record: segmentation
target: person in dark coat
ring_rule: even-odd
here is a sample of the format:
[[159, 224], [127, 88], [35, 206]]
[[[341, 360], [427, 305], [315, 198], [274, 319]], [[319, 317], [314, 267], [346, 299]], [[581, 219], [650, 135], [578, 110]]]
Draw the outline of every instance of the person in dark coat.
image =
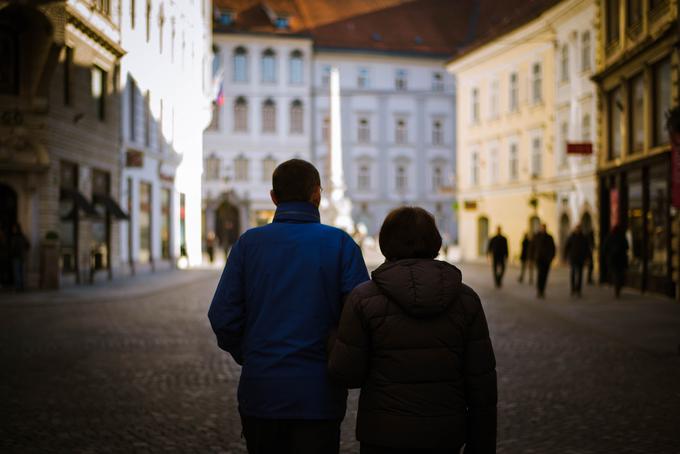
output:
[[594, 268], [594, 264], [595, 238], [594, 231], [591, 229], [585, 234], [588, 241], [589, 247], [589, 255], [587, 259], [587, 266], [588, 264], [587, 273], [587, 282], [590, 286], [594, 284], [593, 276]]
[[12, 227], [11, 233], [9, 239], [9, 254], [12, 265], [12, 276], [15, 289], [20, 291], [24, 289], [24, 278], [25, 256], [30, 247], [30, 245], [23, 233], [19, 224], [15, 223]]
[[356, 434], [361, 446], [361, 454], [414, 454], [457, 453], [464, 444], [466, 453], [495, 453], [497, 388], [494, 354], [483, 309], [477, 294], [462, 282], [461, 270], [446, 262], [434, 260], [440, 248], [441, 240], [433, 216], [421, 208], [403, 207], [393, 211], [386, 217], [379, 235], [379, 244], [386, 261], [372, 273], [372, 280], [359, 285], [349, 296], [343, 309], [336, 339], [330, 340], [329, 375], [350, 388], [361, 388], [358, 410]]
[[487, 255], [490, 255], [492, 259], [492, 264], [495, 286], [499, 289], [502, 285], [502, 281], [505, 270], [506, 263], [509, 253], [507, 239], [502, 234], [502, 230], [500, 226], [498, 226], [496, 235], [490, 239], [487, 248]]
[[587, 236], [583, 233], [580, 225], [577, 225], [574, 230], [567, 239], [565, 247], [565, 256], [570, 265], [570, 280], [571, 294], [581, 296], [582, 292], [582, 286], [583, 268], [589, 257], [593, 258]]
[[614, 285], [615, 295], [616, 299], [620, 297], [621, 290], [625, 282], [625, 274], [628, 263], [628, 253], [629, 245], [625, 234], [625, 230], [622, 226], [617, 224], [612, 229], [606, 238], [603, 247], [603, 253], [607, 264], [610, 277], [610, 282]]
[[536, 241], [538, 233], [537, 232], [533, 232], [529, 239], [528, 250], [528, 257], [527, 261], [529, 278], [528, 276], [528, 282], [531, 286], [534, 282], [534, 274], [536, 266]]
[[528, 234], [525, 233], [521, 243], [521, 251], [520, 255], [521, 269], [520, 275], [518, 279], [518, 282], [522, 283], [524, 278], [526, 268], [528, 264], [529, 258], [529, 250], [530, 240]]
[[542, 224], [540, 232], [535, 237], [535, 261], [538, 273], [537, 278], [537, 298], [545, 298], [545, 290], [548, 276], [551, 264], [555, 256], [556, 249], [553, 237], [548, 233], [546, 224]]

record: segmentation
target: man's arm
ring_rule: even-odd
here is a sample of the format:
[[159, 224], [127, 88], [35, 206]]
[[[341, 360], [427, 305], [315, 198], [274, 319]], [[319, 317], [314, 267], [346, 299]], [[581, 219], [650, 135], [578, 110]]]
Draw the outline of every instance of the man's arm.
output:
[[365, 262], [360, 248], [348, 234], [345, 239], [345, 243], [343, 247], [342, 256], [342, 273], [340, 286], [341, 298], [344, 300], [355, 287], [364, 282], [370, 280]]
[[243, 258], [241, 241], [239, 240], [233, 245], [210, 307], [208, 314], [211, 325], [217, 339], [218, 346], [231, 354], [235, 361], [239, 364], [243, 363], [241, 344], [245, 322], [245, 307], [243, 281]]

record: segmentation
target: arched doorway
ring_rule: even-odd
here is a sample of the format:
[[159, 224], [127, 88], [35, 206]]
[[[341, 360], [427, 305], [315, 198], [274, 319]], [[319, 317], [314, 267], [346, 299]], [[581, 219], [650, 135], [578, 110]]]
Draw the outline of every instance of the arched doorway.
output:
[[488, 243], [489, 239], [489, 221], [487, 217], [483, 216], [478, 219], [478, 256], [481, 257], [485, 256]]
[[585, 211], [581, 218], [581, 227], [583, 232], [587, 235], [591, 232], [593, 231], [593, 225], [592, 218], [589, 212]]
[[563, 213], [560, 218], [559, 229], [559, 244], [561, 256], [564, 258], [566, 242], [570, 232], [571, 228], [570, 219], [567, 213]]
[[17, 194], [12, 188], [4, 184], [0, 184], [0, 286], [5, 287], [12, 284], [11, 267], [8, 242], [12, 226], [17, 222]]
[[238, 207], [227, 200], [224, 200], [219, 206], [216, 211], [215, 222], [215, 234], [219, 243], [223, 250], [227, 251], [236, 241], [238, 239], [240, 232], [240, 219]]

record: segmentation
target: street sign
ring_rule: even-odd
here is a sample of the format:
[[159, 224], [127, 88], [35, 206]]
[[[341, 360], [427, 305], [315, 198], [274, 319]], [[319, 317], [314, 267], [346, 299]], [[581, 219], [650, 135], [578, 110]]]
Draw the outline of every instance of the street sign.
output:
[[567, 143], [567, 154], [586, 155], [592, 155], [593, 151], [592, 143]]

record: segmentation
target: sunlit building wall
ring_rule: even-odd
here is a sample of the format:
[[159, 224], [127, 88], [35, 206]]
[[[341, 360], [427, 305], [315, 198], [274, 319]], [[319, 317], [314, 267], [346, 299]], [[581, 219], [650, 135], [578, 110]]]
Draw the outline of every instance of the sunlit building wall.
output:
[[172, 2], [123, 0], [121, 22], [122, 45], [128, 51], [120, 65], [120, 78], [122, 109], [121, 130], [121, 159], [122, 163], [121, 194], [131, 219], [120, 231], [122, 259], [133, 271], [171, 267], [177, 264], [195, 265], [201, 263], [201, 204], [202, 132], [210, 120], [209, 95], [211, 88], [211, 3], [206, 0], [195, 2]]
[[[625, 227], [630, 248], [626, 284], [642, 291], [652, 291], [672, 295], [677, 293], [679, 261], [677, 238], [679, 234], [677, 210], [671, 207], [672, 178], [670, 145], [664, 122], [666, 111], [680, 103], [680, 62], [678, 54], [680, 36], [677, 2], [648, 0], [639, 2], [599, 1], [597, 19], [598, 32], [596, 81], [599, 89], [598, 115], [600, 124], [598, 166], [598, 205], [600, 213], [600, 245], [615, 224]], [[608, 280], [606, 261], [603, 257], [601, 280]]]
[[204, 156], [205, 164], [204, 183], [205, 231], [216, 235], [217, 241], [225, 247], [234, 242], [239, 233], [251, 227], [268, 223], [273, 218], [274, 208], [270, 195], [272, 174], [278, 164], [292, 158], [310, 160], [311, 114], [312, 42], [309, 37], [279, 35], [273, 23], [271, 33], [254, 34], [216, 31], [214, 38], [216, 64], [214, 69], [222, 81], [214, 101], [212, 122], [204, 135]]
[[[594, 107], [588, 96], [592, 91], [587, 82], [587, 71], [581, 73], [573, 60], [566, 63], [567, 79], [558, 74], [558, 51], [560, 43], [565, 45], [569, 56], [575, 60], [581, 49], [576, 37], [587, 31], [593, 34], [592, 25], [593, 3], [589, 1], [565, 1], [556, 5], [531, 20], [517, 23], [516, 27], [492, 40], [473, 45], [451, 61], [448, 68], [457, 78], [458, 113], [457, 180], [461, 254], [463, 259], [474, 260], [484, 256], [489, 238], [498, 226], [502, 227], [509, 240], [511, 258], [518, 258], [522, 236], [545, 222], [558, 243], [565, 238], [560, 233], [560, 220], [569, 218], [562, 229], [565, 233], [586, 213], [593, 207], [592, 160], [565, 155], [565, 139], [577, 138], [580, 131], [575, 119]], [[558, 134], [558, 125], [568, 124], [563, 133]]]
[[452, 192], [455, 157], [455, 105], [453, 77], [445, 71], [443, 59], [396, 52], [382, 54], [368, 50], [338, 51], [319, 49], [315, 57], [313, 147], [314, 159], [324, 175], [328, 170], [327, 160], [329, 149], [330, 117], [329, 76], [331, 67], [337, 67], [340, 73], [343, 158], [345, 182], [348, 196], [352, 202], [352, 216], [355, 223], [365, 225], [368, 235], [377, 235], [383, 220], [390, 210], [402, 205], [415, 205], [423, 207], [432, 213], [447, 241], [452, 241], [456, 235]]

